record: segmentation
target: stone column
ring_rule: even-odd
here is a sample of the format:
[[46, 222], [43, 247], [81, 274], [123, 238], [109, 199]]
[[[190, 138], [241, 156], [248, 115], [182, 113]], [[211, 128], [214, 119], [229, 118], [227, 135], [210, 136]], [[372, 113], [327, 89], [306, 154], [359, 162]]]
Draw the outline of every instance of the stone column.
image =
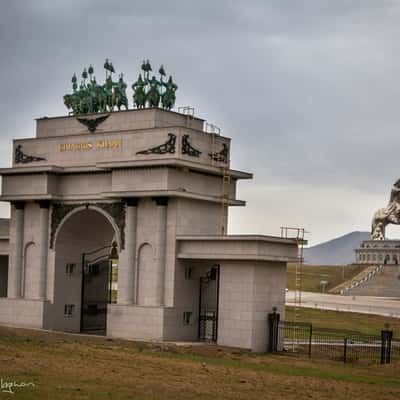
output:
[[21, 297], [22, 270], [24, 235], [24, 208], [25, 204], [22, 202], [15, 202], [11, 205], [14, 207], [13, 220], [15, 234], [14, 238], [10, 237], [10, 267], [8, 279], [8, 298], [17, 298]]
[[135, 297], [135, 283], [136, 261], [135, 252], [136, 254], [136, 238], [137, 216], [137, 210], [138, 198], [127, 199], [126, 221], [125, 230], [125, 254], [121, 257], [118, 275], [118, 303], [123, 304], [133, 304]]
[[40, 235], [38, 239], [39, 255], [38, 285], [37, 289], [37, 293], [34, 294], [34, 298], [43, 300], [46, 299], [47, 285], [47, 273], [48, 257], [49, 245], [48, 241], [49, 227], [49, 213], [50, 201], [41, 201], [38, 202], [40, 209], [39, 213], [40, 225]]
[[157, 211], [158, 227], [156, 243], [156, 261], [155, 259], [157, 275], [156, 284], [156, 299], [155, 301], [156, 305], [164, 305], [164, 289], [165, 277], [166, 245], [167, 221], [168, 201], [168, 197], [159, 197], [154, 199], [157, 206]]

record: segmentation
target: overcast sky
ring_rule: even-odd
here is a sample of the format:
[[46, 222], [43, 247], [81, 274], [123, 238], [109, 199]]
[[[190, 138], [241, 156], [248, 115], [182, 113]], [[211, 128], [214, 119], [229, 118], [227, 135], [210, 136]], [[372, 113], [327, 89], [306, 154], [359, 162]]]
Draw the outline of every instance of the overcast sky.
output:
[[[34, 133], [34, 118], [67, 114], [61, 97], [71, 90], [70, 77], [92, 63], [98, 80], [103, 79], [103, 64], [106, 57], [110, 58], [118, 72], [123, 72], [129, 87], [136, 78], [143, 58], [149, 58], [156, 68], [162, 63], [178, 84], [177, 106], [192, 105], [197, 115], [220, 127], [223, 134], [233, 139], [231, 157], [232, 167], [254, 173], [254, 180], [239, 183], [238, 197], [248, 202], [247, 207], [232, 209], [230, 221], [230, 233], [250, 233], [279, 234], [280, 225], [305, 227], [309, 232], [310, 243], [314, 244], [354, 230], [369, 230], [371, 217], [375, 210], [386, 205], [393, 182], [400, 177], [400, 0], [198, 0], [164, 1], [108, 0], [0, 0], [0, 106], [0, 167], [8, 167], [11, 162], [12, 138], [32, 137]], [[399, 228], [389, 230], [389, 235], [400, 237]], [[0, 208], [0, 216], [8, 216], [7, 206]]]

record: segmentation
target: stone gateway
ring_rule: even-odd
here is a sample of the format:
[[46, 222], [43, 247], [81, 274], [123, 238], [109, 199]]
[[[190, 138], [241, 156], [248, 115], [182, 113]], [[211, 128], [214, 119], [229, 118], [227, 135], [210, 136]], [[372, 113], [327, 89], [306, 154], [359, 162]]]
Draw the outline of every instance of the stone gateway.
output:
[[[219, 344], [263, 351], [267, 350], [267, 316], [275, 307], [283, 316], [285, 303], [286, 263], [297, 259], [297, 241], [263, 235], [227, 235], [227, 215], [229, 206], [244, 206], [245, 202], [236, 198], [236, 185], [239, 180], [252, 178], [251, 174], [231, 169], [229, 165], [230, 138], [204, 131], [205, 122], [198, 118], [158, 108], [141, 108], [135, 110], [108, 112], [95, 128], [73, 116], [37, 119], [36, 138], [14, 140], [13, 167], [2, 169], [2, 200], [11, 203], [10, 229], [0, 238], [0, 252], [4, 258], [0, 267], [0, 324], [79, 333], [84, 332], [141, 340], [195, 341], [200, 340], [214, 341]], [[97, 119], [99, 114], [86, 114], [85, 119]]]

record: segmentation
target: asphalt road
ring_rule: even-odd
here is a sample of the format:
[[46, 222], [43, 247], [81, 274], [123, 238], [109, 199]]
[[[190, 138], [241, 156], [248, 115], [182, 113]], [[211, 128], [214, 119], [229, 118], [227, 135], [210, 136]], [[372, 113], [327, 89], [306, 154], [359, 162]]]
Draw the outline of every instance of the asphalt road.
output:
[[[371, 314], [400, 318], [400, 298], [387, 298], [367, 296], [347, 296], [327, 294], [308, 292], [302, 292], [301, 299], [301, 306], [303, 307], [321, 309], [340, 311], [353, 312]], [[294, 306], [294, 291], [290, 291], [286, 293], [286, 305]]]

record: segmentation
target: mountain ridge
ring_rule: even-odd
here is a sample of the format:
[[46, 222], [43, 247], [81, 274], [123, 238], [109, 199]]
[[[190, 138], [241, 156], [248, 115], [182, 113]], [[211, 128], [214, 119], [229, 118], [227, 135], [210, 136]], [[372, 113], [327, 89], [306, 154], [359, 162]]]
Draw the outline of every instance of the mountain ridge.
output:
[[370, 239], [370, 233], [362, 231], [354, 231], [311, 247], [304, 249], [304, 263], [310, 265], [346, 265], [355, 262], [355, 255], [354, 250], [359, 247], [362, 241]]

